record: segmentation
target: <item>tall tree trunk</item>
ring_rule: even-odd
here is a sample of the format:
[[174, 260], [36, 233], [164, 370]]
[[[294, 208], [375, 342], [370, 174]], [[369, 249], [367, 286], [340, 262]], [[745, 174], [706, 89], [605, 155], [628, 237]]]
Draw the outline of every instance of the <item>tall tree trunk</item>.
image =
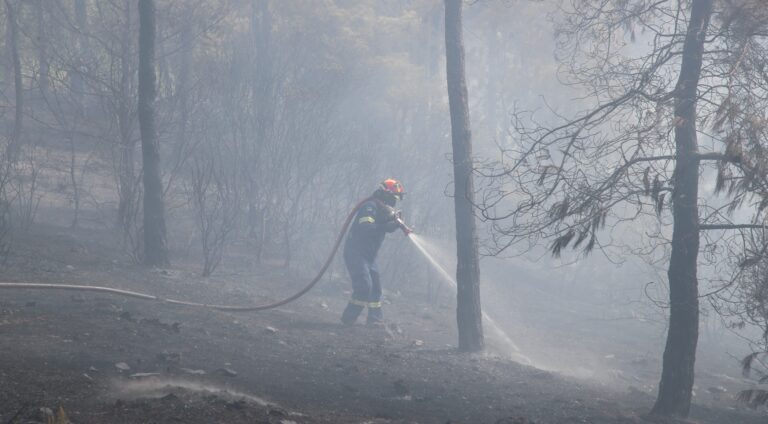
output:
[[118, 128], [120, 135], [118, 154], [118, 193], [119, 197], [118, 208], [118, 226], [123, 232], [123, 236], [128, 236], [133, 230], [133, 225], [135, 217], [135, 203], [137, 200], [137, 182], [134, 165], [135, 161], [134, 156], [134, 141], [132, 137], [131, 125], [134, 125], [131, 116], [131, 111], [123, 103], [129, 100], [127, 97], [120, 100], [121, 105], [118, 108]]
[[184, 147], [187, 142], [187, 133], [189, 117], [189, 83], [193, 49], [193, 13], [189, 9], [184, 15], [180, 36], [181, 42], [178, 83], [176, 89], [177, 90], [179, 114], [179, 129], [178, 136], [173, 151], [174, 156], [172, 160], [177, 163], [181, 163], [183, 154]]
[[90, 52], [90, 43], [87, 35], [88, 27], [87, 0], [74, 0], [75, 21], [78, 29], [78, 50], [79, 56], [73, 65], [74, 69], [70, 70], [71, 74], [70, 81], [71, 82], [70, 89], [83, 115], [85, 115], [85, 106], [83, 103], [83, 95], [85, 87], [84, 78], [84, 74], [89, 64]]
[[[271, 132], [275, 114], [275, 107], [272, 94], [274, 85], [271, 46], [272, 18], [269, 0], [258, 0], [251, 3], [250, 30], [254, 49], [251, 59], [255, 74], [252, 80], [251, 94], [255, 107], [256, 124], [254, 130], [255, 141], [249, 153], [251, 162], [258, 166], [262, 163], [264, 147]], [[251, 234], [256, 235], [256, 262], [261, 264], [266, 248], [266, 244], [269, 239], [266, 235], [267, 228], [266, 219], [273, 212], [268, 202], [261, 202], [263, 194], [263, 184], [259, 180], [258, 175], [250, 171], [249, 179], [249, 200], [252, 216], [256, 219], [250, 222]]]
[[144, 243], [144, 264], [148, 266], [165, 266], [169, 264], [168, 254], [166, 242], [166, 232], [164, 214], [163, 189], [160, 174], [160, 164], [159, 151], [156, 133], [154, 103], [156, 94], [155, 53], [155, 7], [154, 0], [139, 0], [139, 76], [138, 99], [138, 115], [140, 127], [143, 165], [144, 198], [143, 205]]
[[473, 214], [474, 190], [472, 171], [472, 157], [471, 136], [468, 103], [468, 95], [465, 78], [464, 53], [462, 29], [462, 0], [445, 0], [445, 31], [447, 83], [450, 109], [454, 173], [455, 203], [457, 250], [457, 317], [459, 337], [459, 350], [470, 352], [483, 350], [484, 344], [479, 285], [479, 260], [475, 219]]
[[18, 44], [19, 31], [18, 28], [18, 15], [15, 7], [10, 0], [6, 0], [7, 20], [9, 26], [8, 37], [9, 35], [8, 45], [14, 79], [15, 104], [14, 105], [14, 122], [10, 139], [7, 148], [6, 153], [10, 162], [15, 162], [18, 158], [20, 152], [23, 122], [23, 111], [24, 103], [21, 64], [19, 53]]
[[670, 293], [670, 317], [667, 341], [663, 357], [663, 367], [658, 396], [652, 411], [656, 415], [687, 417], [689, 413], [694, 379], [694, 367], [698, 335], [699, 308], [698, 301], [697, 260], [699, 248], [698, 211], [698, 187], [699, 165], [696, 126], [696, 110], [697, 92], [702, 64], [703, 47], [712, 9], [712, 0], [693, 0], [691, 14], [683, 49], [681, 69], [675, 92], [675, 141], [677, 158], [674, 173], [672, 250], [668, 274]]
[[74, 214], [73, 219], [70, 225], [71, 228], [77, 228], [79, 223], [80, 201], [80, 192], [76, 172], [76, 159], [75, 138], [72, 131], [68, 131], [67, 136], [70, 147], [70, 166], [69, 171], [70, 183], [72, 184], [74, 209]]
[[498, 97], [498, 77], [503, 69], [499, 65], [499, 57], [503, 54], [503, 50], [499, 49], [499, 40], [496, 19], [491, 19], [488, 30], [487, 53], [487, 71], [485, 104], [486, 108], [485, 115], [485, 126], [488, 132], [488, 136], [497, 144], [499, 135], [498, 128], [497, 113]]
[[[256, 130], [257, 158], [258, 161], [262, 148], [266, 143], [266, 138], [270, 135], [275, 115], [275, 105], [273, 99], [274, 82], [271, 45], [272, 17], [269, 0], [258, 0], [253, 6], [251, 29], [255, 44], [256, 53], [254, 60], [254, 68], [256, 72], [253, 96], [256, 104], [257, 124]], [[258, 20], [255, 19], [258, 11]]]
[[7, 11], [9, 9], [7, 1], [4, 4], [6, 10], [5, 19], [6, 17], [3, 44], [3, 59], [2, 63], [3, 67], [3, 84], [8, 86], [9, 90], [13, 77], [13, 62], [12, 45], [11, 41], [13, 37], [12, 34], [12, 26], [10, 22], [10, 17]]
[[44, 102], [48, 96], [49, 86], [49, 68], [48, 49], [47, 24], [45, 14], [45, 3], [49, 0], [37, 0], [35, 6], [35, 16], [37, 27], [38, 74], [38, 85]]
[[138, 190], [134, 167], [135, 163], [134, 159], [135, 141], [133, 137], [133, 105], [135, 101], [131, 84], [133, 71], [132, 66], [133, 53], [131, 47], [131, 41], [134, 35], [132, 31], [132, 1], [124, 0], [125, 21], [120, 38], [120, 68], [119, 97], [116, 101], [117, 124], [120, 136], [118, 154], [118, 192], [119, 196], [118, 213], [118, 224], [126, 240], [133, 238], [133, 230], [136, 211], [137, 194]]

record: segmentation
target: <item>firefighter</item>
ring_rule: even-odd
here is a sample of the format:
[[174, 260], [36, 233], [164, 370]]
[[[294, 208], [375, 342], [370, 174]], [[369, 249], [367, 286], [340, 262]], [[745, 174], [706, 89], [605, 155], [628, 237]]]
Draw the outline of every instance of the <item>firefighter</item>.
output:
[[368, 308], [367, 324], [372, 325], [381, 324], [383, 319], [381, 299], [382, 293], [379, 273], [376, 263], [376, 257], [386, 235], [397, 230], [403, 226], [400, 215], [394, 208], [396, 204], [405, 194], [401, 183], [394, 179], [387, 179], [381, 183], [370, 199], [360, 206], [346, 240], [344, 250], [344, 259], [352, 282], [353, 290], [352, 297], [342, 315], [341, 322], [347, 325], [353, 325], [364, 308]]

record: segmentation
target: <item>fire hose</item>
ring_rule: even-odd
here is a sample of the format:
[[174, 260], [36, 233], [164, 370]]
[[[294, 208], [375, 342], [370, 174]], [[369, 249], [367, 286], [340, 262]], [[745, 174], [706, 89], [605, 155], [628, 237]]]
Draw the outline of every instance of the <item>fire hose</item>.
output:
[[[282, 306], [300, 298], [314, 287], [321, 279], [331, 264], [358, 210], [363, 204], [372, 199], [369, 197], [359, 202], [350, 212], [346, 218], [333, 246], [330, 254], [314, 278], [304, 287], [299, 291], [292, 295], [276, 302], [260, 305], [241, 306], [208, 304], [167, 298], [126, 290], [98, 286], [36, 283], [0, 283], [0, 289], [25, 289], [48, 290], [83, 291], [105, 293], [139, 299], [156, 301], [168, 304], [197, 307], [234, 312], [247, 312], [267, 310]], [[400, 216], [391, 210], [392, 216], [407, 237], [412, 231], [405, 223]]]

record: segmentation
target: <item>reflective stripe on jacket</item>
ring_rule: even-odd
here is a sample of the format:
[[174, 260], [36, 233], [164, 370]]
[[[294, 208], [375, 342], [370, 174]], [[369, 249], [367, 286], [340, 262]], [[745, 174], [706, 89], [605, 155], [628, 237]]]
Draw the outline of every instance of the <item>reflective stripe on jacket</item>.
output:
[[369, 200], [360, 207], [354, 220], [346, 240], [344, 251], [344, 256], [359, 254], [367, 261], [372, 262], [374, 261], [387, 233], [397, 230], [398, 226], [396, 222], [390, 217], [387, 208], [382, 205], [380, 206], [376, 200]]

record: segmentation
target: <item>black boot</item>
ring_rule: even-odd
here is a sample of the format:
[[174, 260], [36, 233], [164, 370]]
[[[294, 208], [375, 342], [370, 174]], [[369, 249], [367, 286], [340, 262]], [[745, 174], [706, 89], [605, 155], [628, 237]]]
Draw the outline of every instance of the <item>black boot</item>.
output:
[[356, 321], [363, 309], [363, 306], [355, 304], [349, 302], [343, 313], [341, 318], [341, 322], [346, 325], [353, 325]]
[[369, 307], [367, 319], [366, 324], [375, 326], [378, 325], [383, 325], [384, 321], [383, 320], [383, 312], [381, 307]]

